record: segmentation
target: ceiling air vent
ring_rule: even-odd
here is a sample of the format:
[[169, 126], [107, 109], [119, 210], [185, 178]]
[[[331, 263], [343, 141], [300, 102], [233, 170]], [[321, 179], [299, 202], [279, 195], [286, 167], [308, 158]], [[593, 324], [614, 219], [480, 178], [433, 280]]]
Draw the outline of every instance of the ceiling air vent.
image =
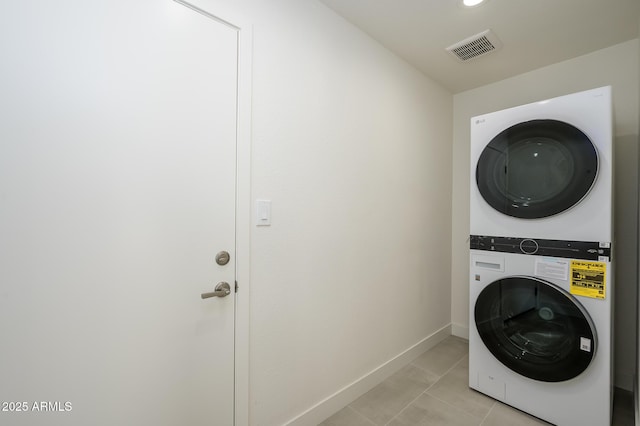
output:
[[485, 30], [485, 31], [470, 37], [446, 48], [446, 50], [459, 60], [464, 62], [477, 57], [485, 55], [501, 47], [502, 44], [491, 30]]

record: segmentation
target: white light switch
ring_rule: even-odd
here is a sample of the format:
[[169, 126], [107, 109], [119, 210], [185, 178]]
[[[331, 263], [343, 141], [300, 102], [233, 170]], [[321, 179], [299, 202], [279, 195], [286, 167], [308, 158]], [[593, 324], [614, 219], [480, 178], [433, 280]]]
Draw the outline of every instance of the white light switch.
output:
[[257, 221], [256, 226], [267, 226], [271, 225], [271, 200], [257, 200]]

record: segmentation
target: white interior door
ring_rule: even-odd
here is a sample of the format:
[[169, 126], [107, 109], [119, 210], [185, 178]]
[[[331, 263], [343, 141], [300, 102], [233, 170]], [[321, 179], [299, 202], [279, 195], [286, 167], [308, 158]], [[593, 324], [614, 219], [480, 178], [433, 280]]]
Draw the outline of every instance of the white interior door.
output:
[[[3, 3], [0, 13], [0, 251], [0, 425], [149, 425], [233, 425], [234, 396], [235, 166], [237, 63], [237, 31], [170, 0], [26, 0]], [[224, 298], [201, 299], [201, 293], [212, 292], [219, 281], [230, 282], [232, 293]], [[221, 267], [213, 259], [221, 249], [230, 252], [231, 262]]]

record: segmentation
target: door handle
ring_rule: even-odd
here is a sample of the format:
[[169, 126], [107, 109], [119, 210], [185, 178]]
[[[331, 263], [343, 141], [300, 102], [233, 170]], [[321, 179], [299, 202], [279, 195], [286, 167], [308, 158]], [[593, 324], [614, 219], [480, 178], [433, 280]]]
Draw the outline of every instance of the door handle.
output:
[[203, 293], [201, 294], [201, 298], [204, 299], [214, 297], [224, 297], [228, 296], [231, 292], [230, 285], [226, 282], [221, 282], [219, 283], [218, 283], [213, 292]]

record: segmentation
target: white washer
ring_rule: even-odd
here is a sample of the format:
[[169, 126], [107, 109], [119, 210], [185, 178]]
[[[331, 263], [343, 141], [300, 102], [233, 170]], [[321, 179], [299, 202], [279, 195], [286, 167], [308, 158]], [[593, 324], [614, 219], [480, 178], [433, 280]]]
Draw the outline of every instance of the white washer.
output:
[[[471, 249], [469, 365], [469, 381], [470, 387], [516, 408], [559, 426], [575, 426], [580, 425], [603, 426], [610, 424], [612, 408], [612, 285], [611, 263], [607, 261], [551, 257]], [[593, 253], [588, 247], [560, 252], [593, 259]]]
[[612, 242], [612, 120], [611, 87], [603, 87], [478, 116], [471, 119], [471, 165], [470, 234], [482, 236], [521, 237], [563, 240]]

